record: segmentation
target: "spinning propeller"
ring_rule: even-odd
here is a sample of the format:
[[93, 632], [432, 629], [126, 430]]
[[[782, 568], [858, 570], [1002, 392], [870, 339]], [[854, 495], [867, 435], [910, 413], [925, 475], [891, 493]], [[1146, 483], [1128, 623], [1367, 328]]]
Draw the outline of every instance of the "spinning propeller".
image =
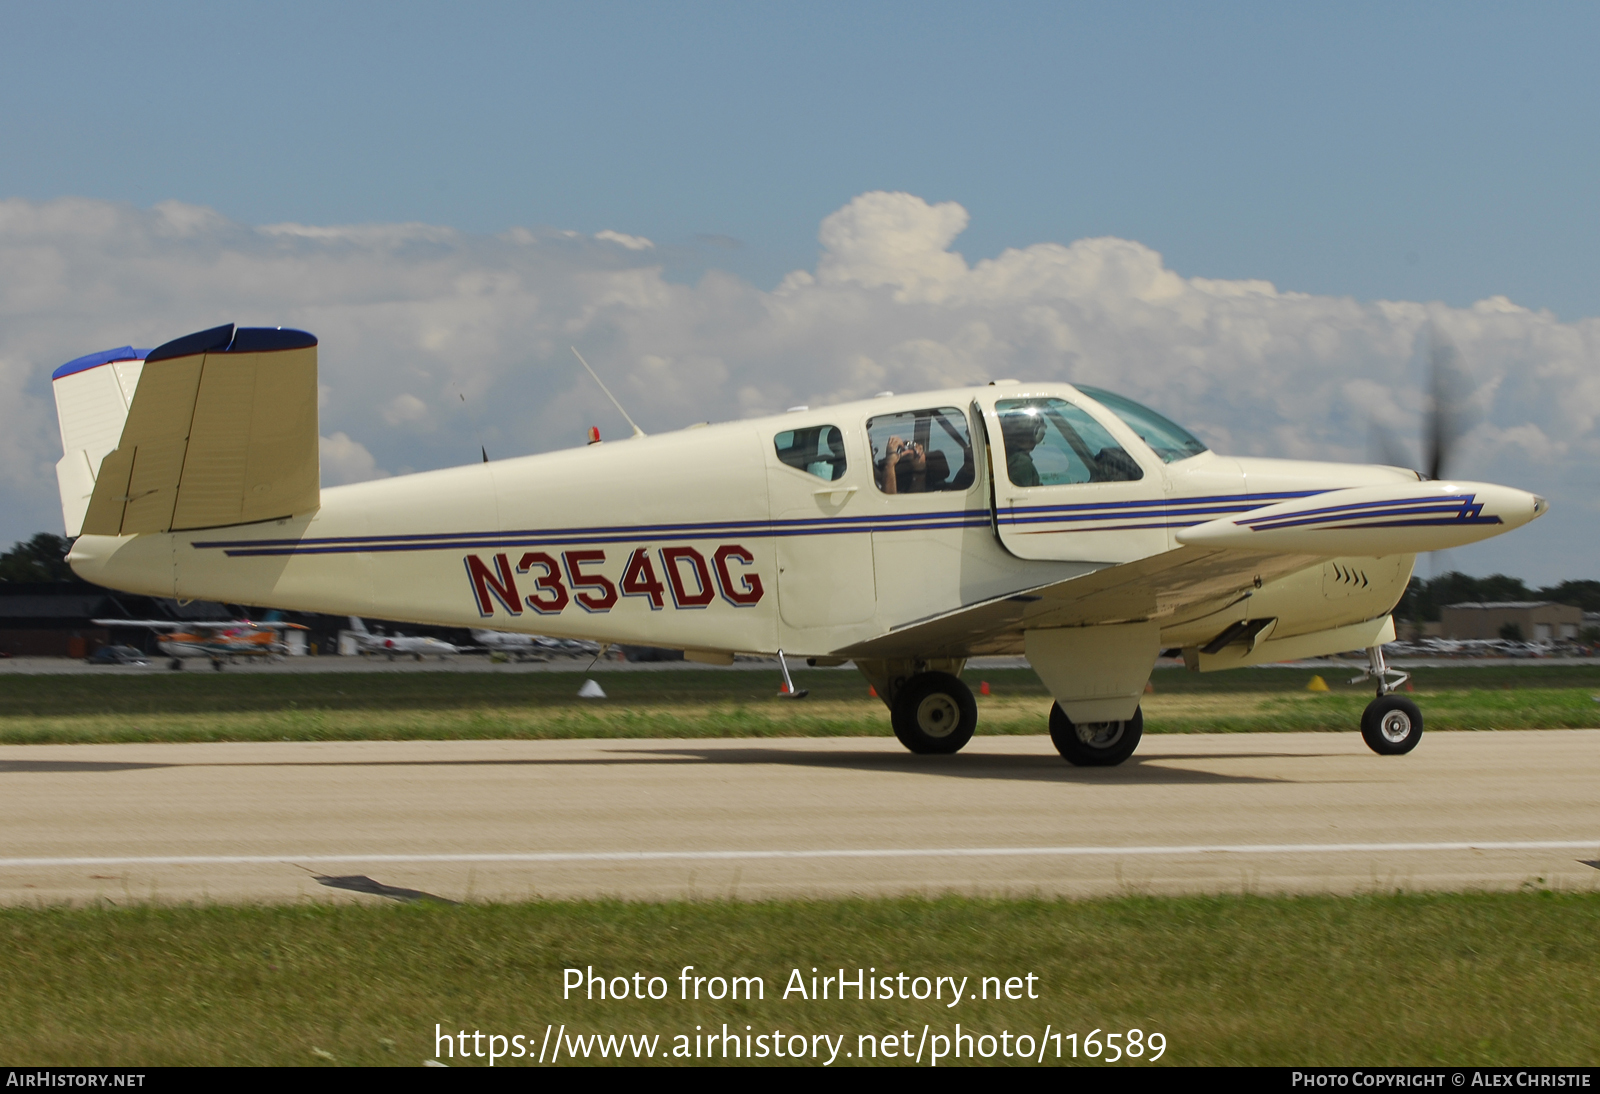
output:
[[[1451, 466], [1458, 441], [1471, 427], [1471, 380], [1460, 365], [1455, 347], [1431, 320], [1428, 327], [1429, 351], [1428, 399], [1422, 426], [1421, 468], [1414, 466], [1392, 432], [1375, 420], [1370, 424], [1372, 446], [1379, 460], [1391, 466], [1412, 467], [1422, 478], [1437, 481], [1445, 478]], [[1428, 554], [1429, 571], [1436, 576], [1439, 569], [1438, 552], [1431, 550]]]
[[1428, 399], [1422, 430], [1421, 467], [1415, 467], [1403, 447], [1388, 429], [1376, 421], [1370, 423], [1372, 446], [1379, 461], [1393, 466], [1412, 467], [1423, 477], [1430, 480], [1441, 480], [1447, 476], [1459, 439], [1472, 427], [1471, 388], [1470, 379], [1459, 364], [1457, 352], [1449, 339], [1431, 322], [1429, 328], [1429, 356]]

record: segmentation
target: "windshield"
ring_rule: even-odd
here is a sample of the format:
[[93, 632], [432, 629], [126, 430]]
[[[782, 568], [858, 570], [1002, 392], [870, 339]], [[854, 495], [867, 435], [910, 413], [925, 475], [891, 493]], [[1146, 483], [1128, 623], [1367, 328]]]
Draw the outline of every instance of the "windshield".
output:
[[1144, 440], [1164, 463], [1170, 463], [1197, 455], [1207, 451], [1207, 447], [1187, 431], [1155, 411], [1122, 396], [1094, 387], [1075, 385], [1078, 389], [1110, 410]]
[[1136, 481], [1142, 478], [1142, 469], [1099, 422], [1081, 408], [1057, 398], [1021, 398], [995, 402], [1005, 446], [1008, 476], [1015, 486], [1030, 487], [1109, 482]]

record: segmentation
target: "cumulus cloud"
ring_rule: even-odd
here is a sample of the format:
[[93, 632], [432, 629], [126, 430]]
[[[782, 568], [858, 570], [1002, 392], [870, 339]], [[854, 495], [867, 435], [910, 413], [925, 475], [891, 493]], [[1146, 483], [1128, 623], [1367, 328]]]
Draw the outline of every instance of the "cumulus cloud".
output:
[[381, 412], [384, 421], [393, 426], [408, 424], [425, 425], [430, 424], [430, 414], [428, 405], [420, 399], [408, 392], [396, 396], [385, 404]]
[[365, 447], [342, 432], [336, 432], [329, 436], [318, 436], [322, 480], [325, 485], [338, 485], [366, 481], [376, 478], [387, 477], [387, 473], [377, 467], [375, 459]]
[[48, 371], [66, 359], [113, 345], [149, 345], [224, 321], [304, 327], [321, 338], [325, 481], [472, 461], [482, 446], [495, 458], [577, 444], [591, 422], [613, 437], [627, 429], [566, 348], [576, 344], [647, 431], [777, 411], [787, 407], [1007, 377], [1077, 381], [1117, 389], [1182, 421], [1220, 452], [1361, 461], [1371, 458], [1375, 421], [1417, 462], [1430, 340], [1447, 337], [1479, 413], [1462, 442], [1456, 474], [1538, 488], [1556, 503], [1543, 536], [1510, 536], [1450, 560], [1468, 569], [1509, 568], [1535, 579], [1592, 575], [1600, 433], [1600, 319], [1567, 323], [1499, 296], [1462, 309], [1409, 301], [1363, 301], [1285, 291], [1265, 281], [1180, 277], [1144, 244], [1116, 238], [1041, 243], [970, 263], [954, 247], [969, 215], [957, 202], [931, 204], [911, 194], [868, 193], [823, 220], [816, 268], [794, 272], [771, 292], [715, 271], [693, 286], [666, 281], [648, 239], [525, 227], [488, 237], [425, 224], [244, 226], [207, 209], [169, 201], [147, 210], [91, 200], [0, 201], [0, 490], [10, 522], [0, 540], [57, 525]]
[[594, 239], [615, 243], [629, 250], [641, 251], [654, 249], [654, 243], [647, 238], [620, 233], [609, 229], [595, 233]]

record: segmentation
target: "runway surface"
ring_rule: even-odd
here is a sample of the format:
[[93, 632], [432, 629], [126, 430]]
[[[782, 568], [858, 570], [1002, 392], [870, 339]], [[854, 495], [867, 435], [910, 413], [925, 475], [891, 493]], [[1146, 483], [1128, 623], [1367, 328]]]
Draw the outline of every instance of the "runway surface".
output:
[[1355, 734], [1149, 735], [1133, 760], [1116, 769], [1074, 769], [1058, 759], [1046, 737], [981, 737], [956, 757], [912, 757], [891, 739], [645, 740], [15, 746], [0, 748], [0, 898], [9, 903], [116, 901], [384, 900], [320, 885], [316, 875], [354, 877], [454, 900], [608, 896], [643, 899], [921, 894], [1054, 895], [1412, 891], [1543, 887], [1594, 890], [1600, 873], [1600, 730], [1430, 734], [1408, 757], [1376, 757]]

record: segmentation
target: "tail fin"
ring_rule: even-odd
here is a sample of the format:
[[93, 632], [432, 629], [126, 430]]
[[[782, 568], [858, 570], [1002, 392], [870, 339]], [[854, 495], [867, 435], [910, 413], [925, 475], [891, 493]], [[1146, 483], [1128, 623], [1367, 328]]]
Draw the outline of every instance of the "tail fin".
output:
[[369, 633], [363, 619], [354, 615], [349, 617], [350, 629], [356, 633], [365, 635]]
[[149, 350], [128, 346], [80, 357], [55, 370], [52, 379], [64, 454], [56, 466], [66, 534], [70, 539], [79, 536], [102, 461], [117, 445]]
[[173, 340], [145, 355], [138, 391], [131, 400], [115, 448], [100, 461], [81, 528], [86, 534], [115, 535], [191, 530], [257, 522], [309, 512], [320, 506], [316, 393], [317, 340], [307, 332], [274, 328], [236, 328], [230, 324]]

